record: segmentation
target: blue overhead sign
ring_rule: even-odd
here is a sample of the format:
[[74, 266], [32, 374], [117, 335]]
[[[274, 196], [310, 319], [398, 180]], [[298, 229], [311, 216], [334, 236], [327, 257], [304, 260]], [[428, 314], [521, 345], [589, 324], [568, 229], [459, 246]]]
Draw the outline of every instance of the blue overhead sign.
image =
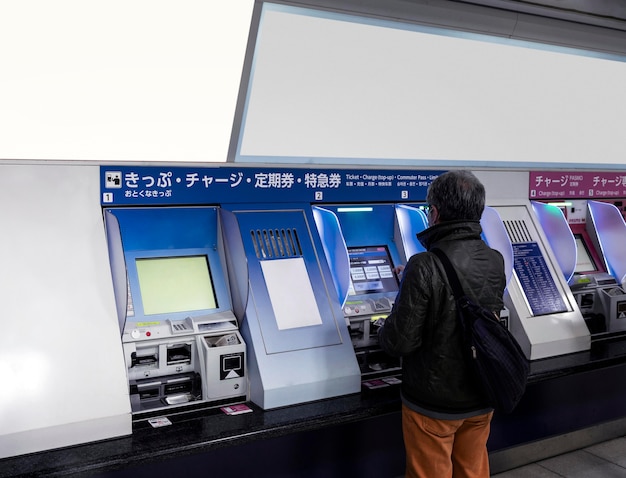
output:
[[101, 166], [101, 203], [106, 206], [123, 205], [164, 205], [269, 202], [307, 202], [312, 203], [335, 202], [408, 201], [421, 201], [425, 199], [427, 189], [431, 182], [444, 171], [340, 169], [272, 168], [255, 168], [222, 165], [214, 167], [127, 166]]

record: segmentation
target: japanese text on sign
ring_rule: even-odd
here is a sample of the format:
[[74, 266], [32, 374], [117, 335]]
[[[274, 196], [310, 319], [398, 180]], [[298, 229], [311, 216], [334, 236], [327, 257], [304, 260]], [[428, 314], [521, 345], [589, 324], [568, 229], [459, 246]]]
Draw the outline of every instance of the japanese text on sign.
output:
[[[339, 200], [350, 191], [348, 200], [391, 200], [404, 199], [423, 200], [427, 187], [441, 172], [388, 171], [310, 170], [303, 169], [281, 170], [267, 168], [251, 169], [238, 167], [192, 168], [124, 167], [115, 168], [102, 166], [102, 204], [183, 204], [218, 202], [241, 202], [265, 200], [277, 201], [306, 201]], [[381, 189], [385, 191], [384, 196], [379, 198]]]
[[626, 196], [626, 176], [621, 173], [603, 172], [559, 172], [539, 171], [530, 173], [529, 194], [530, 199], [589, 198], [617, 198]]

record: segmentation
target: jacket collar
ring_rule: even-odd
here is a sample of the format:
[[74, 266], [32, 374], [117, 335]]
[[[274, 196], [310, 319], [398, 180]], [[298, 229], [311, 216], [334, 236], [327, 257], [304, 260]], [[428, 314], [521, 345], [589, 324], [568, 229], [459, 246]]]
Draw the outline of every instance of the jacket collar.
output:
[[421, 244], [428, 250], [435, 244], [441, 241], [471, 239], [481, 239], [482, 228], [479, 221], [473, 221], [459, 220], [457, 221], [446, 221], [432, 226], [417, 234], [417, 237]]

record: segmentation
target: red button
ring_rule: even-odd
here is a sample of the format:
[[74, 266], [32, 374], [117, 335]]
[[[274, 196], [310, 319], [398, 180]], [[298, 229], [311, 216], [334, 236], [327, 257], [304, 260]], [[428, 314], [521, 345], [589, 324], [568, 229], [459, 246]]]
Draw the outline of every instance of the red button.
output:
[[146, 334], [147, 337], [151, 336], [151, 332], [149, 331], [147, 331]]

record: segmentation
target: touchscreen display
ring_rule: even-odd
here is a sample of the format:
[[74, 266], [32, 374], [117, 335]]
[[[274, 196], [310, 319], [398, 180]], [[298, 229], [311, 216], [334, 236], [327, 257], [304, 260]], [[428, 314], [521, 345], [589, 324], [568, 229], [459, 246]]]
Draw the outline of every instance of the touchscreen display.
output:
[[145, 315], [149, 315], [211, 309], [217, 308], [217, 304], [207, 258], [204, 254], [196, 256], [162, 257], [136, 259], [136, 264], [140, 291]]
[[397, 293], [398, 289], [398, 281], [393, 269], [393, 264], [387, 246], [366, 246], [362, 247], [349, 247], [348, 249], [350, 264], [350, 275], [352, 284], [351, 295], [357, 295], [392, 292]]

